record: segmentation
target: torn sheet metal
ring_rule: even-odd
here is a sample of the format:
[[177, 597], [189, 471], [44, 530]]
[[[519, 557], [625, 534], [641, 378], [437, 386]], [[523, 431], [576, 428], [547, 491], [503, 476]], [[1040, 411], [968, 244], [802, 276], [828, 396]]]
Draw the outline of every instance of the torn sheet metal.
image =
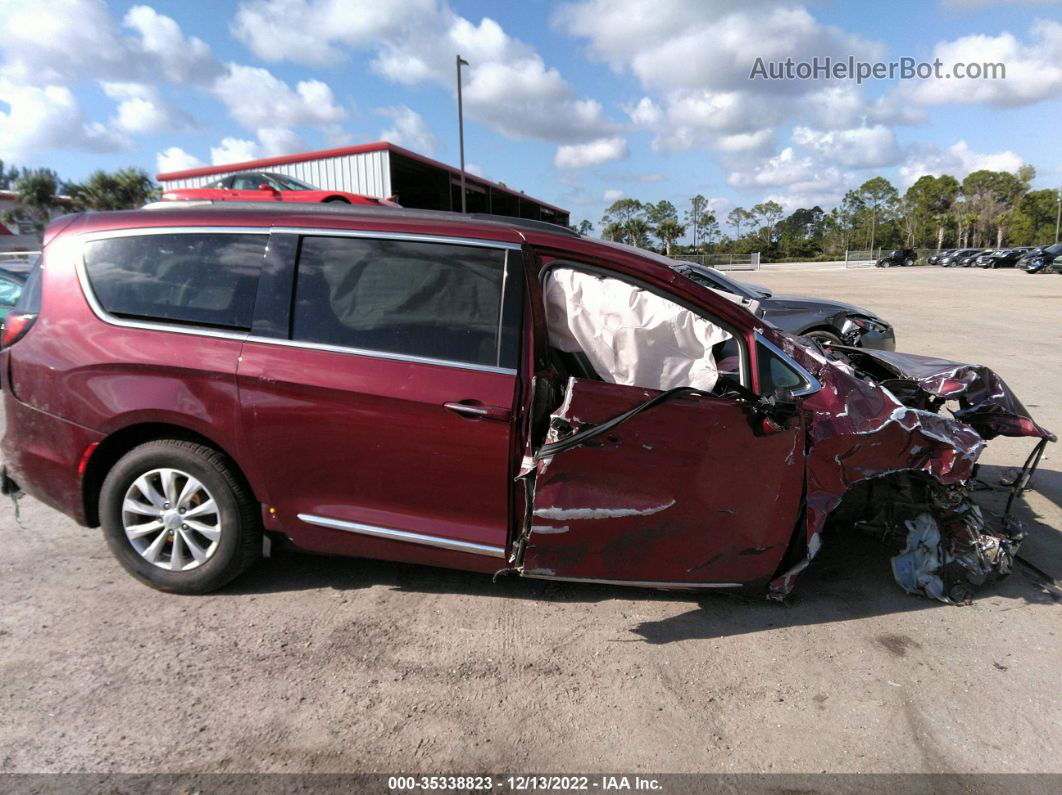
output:
[[892, 352], [844, 348], [840, 350], [859, 370], [876, 375], [895, 392], [913, 389], [920, 391], [924, 396], [941, 402], [956, 401], [959, 406], [951, 413], [958, 419], [970, 426], [986, 441], [999, 436], [1029, 436], [1057, 440], [1053, 434], [1039, 426], [1003, 380], [993, 371], [985, 366], [964, 364], [938, 358]]
[[[1000, 435], [1037, 437], [1053, 441], [1055, 436], [1036, 424], [1000, 377], [987, 367], [907, 354], [838, 347], [839, 358], [830, 358], [819, 349], [785, 336], [780, 342], [785, 351], [817, 376], [824, 388], [802, 403], [808, 416], [807, 499], [804, 555], [770, 583], [769, 596], [782, 599], [792, 590], [797, 575], [808, 565], [821, 544], [820, 534], [830, 513], [838, 507], [848, 490], [860, 482], [903, 472], [929, 478], [937, 490], [932, 514], [941, 526], [941, 548], [951, 550], [955, 558], [970, 562], [970, 549], [993, 546], [1006, 550], [1006, 555], [991, 558], [987, 566], [1005, 574], [1022, 535], [1016, 526], [988, 530], [982, 518], [976, 538], [970, 536], [969, 524], [940, 521], [954, 515], [947, 489], [969, 481], [986, 440]], [[971, 565], [967, 582], [975, 586], [987, 578], [985, 572]], [[959, 404], [950, 417], [935, 413], [951, 400]], [[944, 593], [944, 601], [957, 601]]]
[[602, 380], [611, 383], [661, 390], [687, 386], [709, 391], [716, 385], [718, 373], [712, 347], [732, 337], [729, 333], [686, 307], [622, 280], [556, 266], [547, 273], [544, 286], [547, 321], [551, 344], [563, 352], [584, 354]]

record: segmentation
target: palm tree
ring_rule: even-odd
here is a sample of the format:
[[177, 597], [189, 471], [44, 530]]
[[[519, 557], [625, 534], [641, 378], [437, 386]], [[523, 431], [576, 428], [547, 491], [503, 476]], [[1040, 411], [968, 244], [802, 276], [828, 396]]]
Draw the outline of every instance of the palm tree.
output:
[[679, 223], [676, 218], [666, 218], [657, 224], [655, 230], [655, 234], [661, 241], [664, 246], [666, 256], [670, 256], [673, 242], [683, 236], [686, 231], [686, 226]]
[[158, 198], [160, 190], [145, 171], [135, 168], [125, 168], [112, 174], [101, 170], [94, 172], [84, 184], [72, 184], [69, 189], [76, 206], [80, 209], [91, 210], [111, 210], [134, 209]]
[[48, 169], [38, 169], [31, 171], [24, 171], [14, 185], [17, 196], [16, 206], [5, 214], [5, 221], [18, 223], [27, 222], [32, 225], [37, 234], [41, 234], [51, 217], [53, 211], [64, 206], [58, 199], [59, 181], [55, 172]]

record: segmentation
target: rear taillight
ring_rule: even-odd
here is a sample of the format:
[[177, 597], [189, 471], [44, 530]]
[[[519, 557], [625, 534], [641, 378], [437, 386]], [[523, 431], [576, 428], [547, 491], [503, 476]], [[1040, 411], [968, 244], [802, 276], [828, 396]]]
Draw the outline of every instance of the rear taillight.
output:
[[8, 348], [23, 337], [31, 328], [37, 317], [37, 313], [21, 313], [11, 312], [4, 321], [0, 338], [0, 348]]

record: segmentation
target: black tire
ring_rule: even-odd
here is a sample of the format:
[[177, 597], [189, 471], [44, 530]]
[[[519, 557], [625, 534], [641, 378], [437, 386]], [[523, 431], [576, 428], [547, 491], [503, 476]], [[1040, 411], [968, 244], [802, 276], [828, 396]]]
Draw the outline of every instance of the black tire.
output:
[[340, 197], [331, 197], [326, 199], [321, 203], [336, 203], [351, 204], [347, 199]]
[[[223, 587], [251, 566], [261, 555], [262, 535], [259, 505], [229, 459], [217, 450], [194, 442], [172, 439], [162, 439], [143, 444], [131, 450], [114, 465], [103, 482], [99, 500], [101, 525], [108, 545], [119, 563], [134, 577], [145, 584], [162, 591], [183, 594], [204, 594]], [[171, 571], [161, 568], [142, 557], [126, 536], [122, 515], [125, 496], [135, 480], [144, 474], [160, 468], [178, 469], [191, 475], [204, 485], [218, 507], [221, 531], [216, 550], [196, 568], [184, 571]]]
[[904, 265], [905, 267], [909, 267], [914, 265], [914, 259], [909, 258], [905, 260]]
[[817, 329], [807, 332], [804, 336], [833, 344], [841, 345], [845, 344], [840, 337], [829, 331], [821, 329]]

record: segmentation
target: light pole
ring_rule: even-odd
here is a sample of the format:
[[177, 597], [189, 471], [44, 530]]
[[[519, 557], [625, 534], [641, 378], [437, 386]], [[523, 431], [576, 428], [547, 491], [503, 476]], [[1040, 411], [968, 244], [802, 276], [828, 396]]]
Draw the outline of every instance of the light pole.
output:
[[1056, 195], [1056, 200], [1058, 205], [1058, 209], [1056, 215], [1056, 236], [1055, 243], [1059, 243], [1059, 238], [1060, 222], [1062, 222], [1062, 188], [1059, 189]]
[[459, 135], [460, 161], [460, 167], [461, 171], [460, 178], [461, 206], [461, 212], [466, 214], [466, 196], [465, 173], [464, 143], [463, 134], [463, 109], [462, 94], [461, 65], [470, 65], [457, 53], [456, 58], [457, 95], [458, 103]]

